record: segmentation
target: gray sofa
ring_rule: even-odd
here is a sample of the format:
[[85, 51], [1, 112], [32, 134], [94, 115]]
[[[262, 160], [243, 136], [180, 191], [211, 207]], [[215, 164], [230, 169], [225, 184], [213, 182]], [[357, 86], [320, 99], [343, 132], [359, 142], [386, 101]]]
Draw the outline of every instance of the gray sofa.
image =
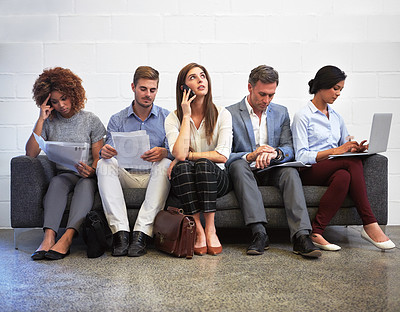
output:
[[[36, 158], [20, 156], [12, 158], [11, 163], [11, 225], [14, 230], [25, 228], [43, 227], [43, 198], [45, 194], [50, 180], [55, 174], [55, 165], [42, 154]], [[388, 159], [383, 155], [363, 156], [364, 170], [369, 201], [379, 224], [386, 225], [388, 213]], [[235, 194], [231, 192], [217, 200], [216, 224], [217, 228], [241, 228], [245, 227]], [[281, 195], [278, 189], [272, 186], [260, 186], [270, 228], [288, 228]], [[348, 196], [345, 200], [343, 206], [332, 220], [330, 225], [362, 225], [361, 220], [358, 215], [353, 202]], [[145, 189], [125, 189], [124, 193], [127, 205], [130, 224], [133, 225], [145, 194]], [[315, 186], [304, 186], [304, 191], [310, 218], [314, 219], [320, 199], [327, 187]], [[102, 209], [100, 195], [96, 193], [93, 209]], [[167, 205], [179, 206], [179, 200], [172, 195], [168, 198]], [[61, 228], [66, 225], [68, 211], [66, 211], [62, 221]]]

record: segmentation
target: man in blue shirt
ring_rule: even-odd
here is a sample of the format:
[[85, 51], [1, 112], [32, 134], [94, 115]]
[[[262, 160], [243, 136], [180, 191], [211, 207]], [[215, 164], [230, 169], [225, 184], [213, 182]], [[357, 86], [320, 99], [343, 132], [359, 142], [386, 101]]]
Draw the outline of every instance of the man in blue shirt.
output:
[[[107, 127], [106, 143], [100, 151], [101, 159], [98, 163], [97, 170], [98, 184], [104, 211], [113, 235], [113, 256], [143, 256], [146, 252], [146, 239], [153, 236], [153, 224], [156, 214], [164, 207], [170, 188], [170, 183], [167, 176], [167, 171], [171, 161], [169, 150], [165, 134], [164, 125], [165, 119], [170, 112], [153, 104], [158, 90], [159, 72], [149, 66], [139, 66], [135, 72], [133, 82], [131, 86], [135, 96], [134, 102], [126, 108], [111, 117]], [[116, 157], [119, 152], [115, 149], [111, 134], [113, 132], [130, 132], [140, 130], [145, 130], [150, 140], [150, 149], [141, 156], [144, 161], [152, 162], [151, 169], [135, 170], [120, 168]], [[130, 239], [130, 229], [126, 206], [123, 194], [122, 188], [147, 188], [145, 198], [141, 207]]]

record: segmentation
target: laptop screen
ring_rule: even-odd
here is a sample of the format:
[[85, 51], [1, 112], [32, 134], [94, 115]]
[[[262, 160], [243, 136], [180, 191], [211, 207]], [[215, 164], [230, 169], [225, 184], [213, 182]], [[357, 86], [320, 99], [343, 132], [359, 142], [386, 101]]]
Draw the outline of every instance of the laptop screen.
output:
[[392, 117], [392, 113], [375, 113], [373, 117], [370, 136], [368, 153], [374, 153], [385, 152], [387, 148], [389, 136]]

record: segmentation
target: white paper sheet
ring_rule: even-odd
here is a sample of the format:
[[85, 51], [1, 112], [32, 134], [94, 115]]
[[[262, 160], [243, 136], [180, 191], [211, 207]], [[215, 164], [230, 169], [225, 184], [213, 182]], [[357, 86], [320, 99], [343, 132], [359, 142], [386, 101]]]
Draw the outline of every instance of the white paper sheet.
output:
[[130, 168], [138, 170], [146, 170], [151, 169], [152, 163], [144, 160], [141, 157], [144, 153], [150, 149], [150, 145], [149, 136], [147, 135], [145, 130], [138, 130], [140, 131], [128, 132], [111, 132], [112, 137], [114, 144], [114, 146], [118, 154], [116, 156], [118, 163], [121, 168]]
[[45, 141], [42, 137], [37, 135], [38, 134], [33, 133], [35, 138], [38, 143], [40, 148], [44, 151], [49, 159], [50, 160], [60, 165], [76, 172], [79, 172], [75, 167], [75, 165], [82, 161], [84, 163], [88, 163], [89, 149], [90, 147], [88, 143], [59, 142], [55, 141]]

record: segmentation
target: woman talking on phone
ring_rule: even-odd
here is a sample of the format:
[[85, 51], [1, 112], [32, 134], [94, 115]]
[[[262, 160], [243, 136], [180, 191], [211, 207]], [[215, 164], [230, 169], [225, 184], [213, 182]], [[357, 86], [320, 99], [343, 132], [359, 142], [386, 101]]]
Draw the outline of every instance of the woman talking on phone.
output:
[[[206, 69], [202, 66], [195, 63], [189, 63], [179, 73], [176, 86], [176, 101], [177, 109], [169, 114], [165, 122], [166, 134], [171, 152], [175, 159], [171, 164], [169, 172], [172, 189], [181, 201], [186, 214], [193, 215], [196, 223], [196, 236], [194, 250], [195, 254], [202, 255], [206, 253], [216, 255], [222, 252], [222, 246], [217, 236], [214, 221], [216, 209], [216, 199], [226, 194], [230, 189], [230, 184], [228, 174], [225, 169], [224, 164], [229, 157], [232, 143], [232, 119], [230, 114], [225, 108], [217, 106], [213, 103], [210, 78]], [[203, 213], [205, 221], [205, 228], [201, 225], [199, 213]]]
[[328, 242], [322, 235], [326, 227], [339, 209], [348, 193], [354, 201], [357, 211], [363, 223], [361, 234], [363, 238], [382, 250], [395, 248], [394, 244], [384, 233], [379, 226], [368, 201], [362, 163], [360, 157], [340, 157], [328, 160], [329, 155], [350, 152], [363, 152], [367, 147], [364, 140], [360, 143], [351, 141], [342, 117], [330, 106], [339, 97], [344, 86], [346, 77], [345, 73], [335, 66], [325, 66], [318, 71], [314, 79], [309, 81], [309, 93], [314, 95], [313, 99], [303, 108], [295, 114], [292, 125], [292, 130], [296, 159], [313, 167], [300, 169], [300, 176], [304, 185], [320, 185], [328, 187], [321, 199], [318, 210], [312, 225], [312, 233], [311, 237], [315, 245], [323, 250], [334, 251], [340, 250], [339, 246]]
[[[57, 164], [57, 175], [51, 179], [47, 192], [44, 198], [44, 238], [37, 250], [30, 256], [34, 260], [40, 260], [44, 259], [55, 260], [61, 259], [68, 255], [72, 239], [77, 232], [86, 215], [92, 207], [97, 183], [95, 178], [96, 166], [99, 159], [99, 152], [103, 144], [103, 138], [106, 133], [105, 129], [99, 118], [92, 113], [83, 110], [86, 100], [85, 91], [81, 83], [81, 79], [70, 70], [59, 67], [44, 70], [42, 74], [37, 78], [33, 87], [33, 98], [40, 109], [40, 114], [33, 131], [36, 135], [41, 136], [47, 141], [53, 141], [83, 143], [90, 143], [88, 164], [81, 162], [76, 165], [77, 173]], [[56, 237], [67, 204], [68, 194], [73, 191], [66, 231], [56, 243]], [[26, 146], [26, 156], [37, 157], [41, 150], [32, 132]]]

